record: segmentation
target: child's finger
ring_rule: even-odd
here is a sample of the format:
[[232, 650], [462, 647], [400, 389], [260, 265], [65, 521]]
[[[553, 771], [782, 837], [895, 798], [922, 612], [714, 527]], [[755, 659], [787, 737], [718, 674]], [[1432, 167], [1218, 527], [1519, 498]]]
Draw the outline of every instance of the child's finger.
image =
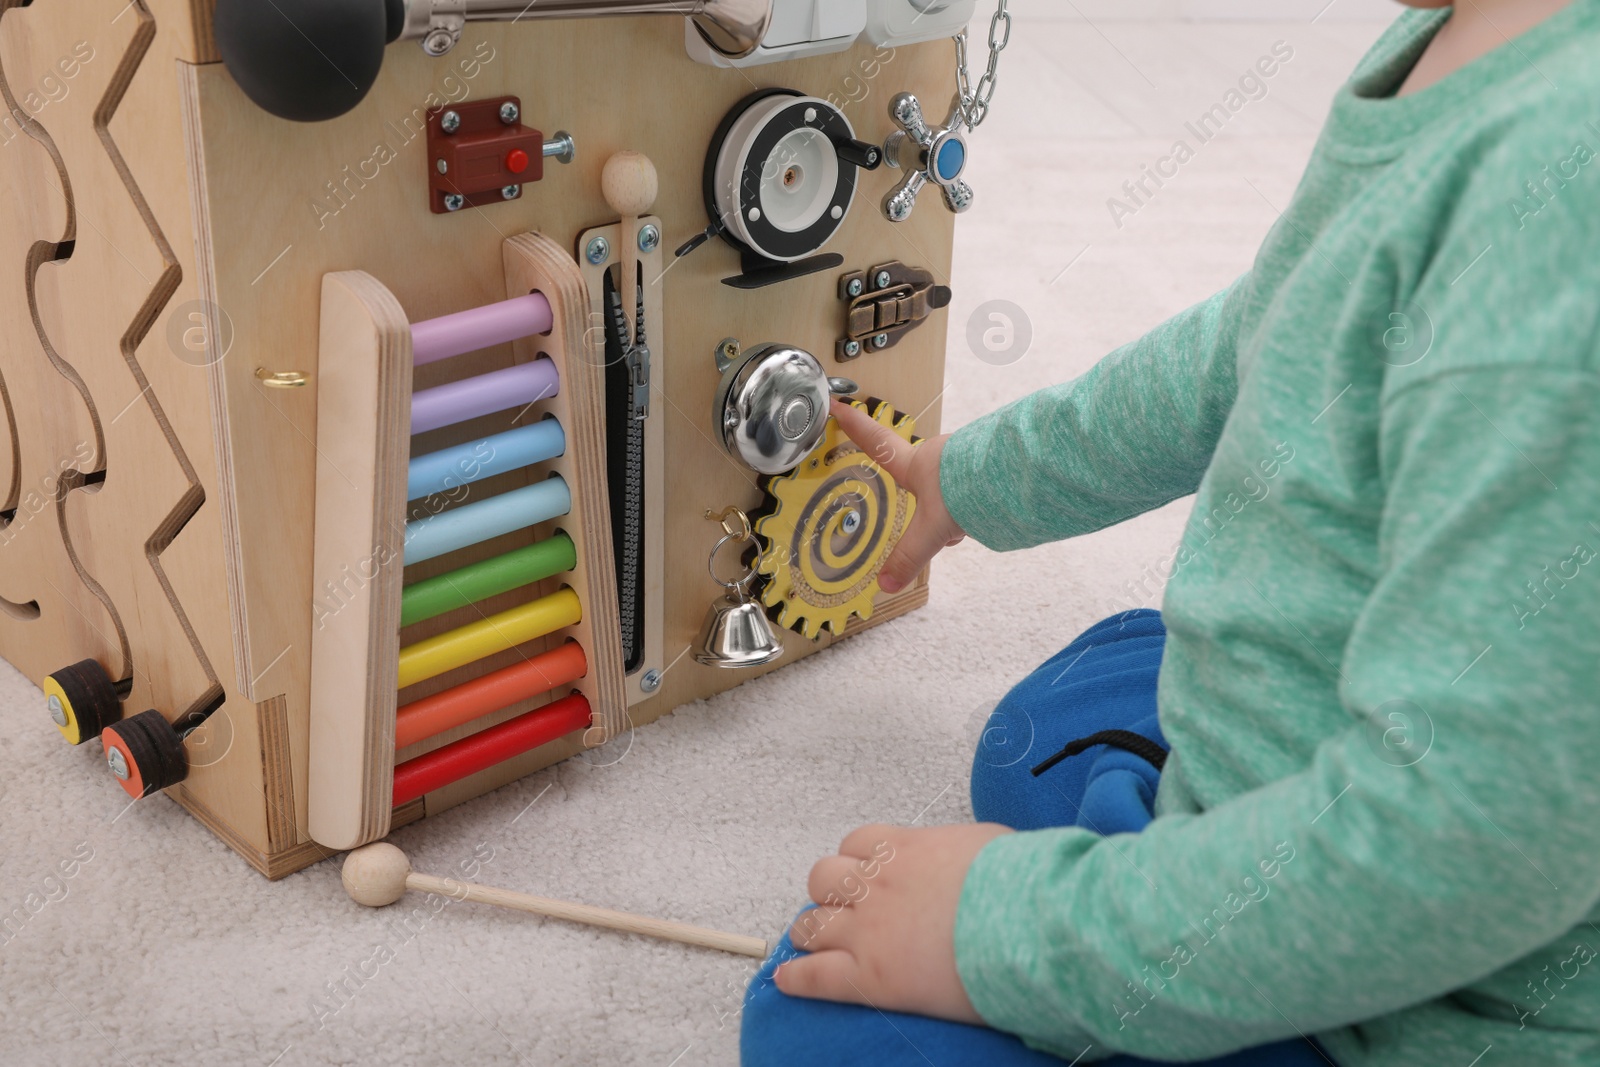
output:
[[813, 867], [808, 878], [808, 892], [813, 902], [826, 905], [830, 900], [854, 904], [865, 897], [867, 879], [861, 868], [862, 861], [849, 856], [833, 855], [819, 860]]
[[880, 858], [885, 850], [892, 852], [893, 839], [902, 834], [900, 828], [889, 824], [867, 824], [851, 832], [842, 841], [838, 851], [841, 856], [864, 860]]
[[886, 593], [893, 594], [909, 586], [940, 551], [948, 546], [949, 538], [927, 514], [926, 510], [918, 510], [906, 531], [879, 573], [880, 588]]
[[852, 908], [844, 908], [834, 911], [821, 907], [809, 911], [792, 925], [789, 932], [791, 942], [799, 951], [818, 952], [844, 948], [853, 943], [852, 933], [855, 929], [860, 914]]
[[834, 949], [799, 957], [782, 964], [776, 972], [775, 980], [779, 990], [787, 995], [808, 998], [860, 1003], [862, 999], [855, 989], [861, 984], [857, 962], [849, 952]]
[[830, 411], [847, 435], [863, 452], [885, 470], [898, 482], [904, 484], [908, 475], [914, 446], [861, 410], [836, 398], [831, 401]]

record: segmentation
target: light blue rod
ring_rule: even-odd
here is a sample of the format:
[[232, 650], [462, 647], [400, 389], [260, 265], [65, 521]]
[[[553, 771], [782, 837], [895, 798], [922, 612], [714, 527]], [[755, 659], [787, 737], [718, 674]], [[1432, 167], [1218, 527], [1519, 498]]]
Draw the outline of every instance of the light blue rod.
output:
[[556, 477], [452, 510], [408, 522], [405, 535], [404, 564], [413, 564], [568, 514], [571, 509], [571, 493], [564, 479]]
[[565, 449], [565, 435], [560, 423], [553, 417], [480, 440], [416, 457], [409, 462], [408, 499], [413, 500], [444, 492], [496, 475], [553, 459], [562, 455]]

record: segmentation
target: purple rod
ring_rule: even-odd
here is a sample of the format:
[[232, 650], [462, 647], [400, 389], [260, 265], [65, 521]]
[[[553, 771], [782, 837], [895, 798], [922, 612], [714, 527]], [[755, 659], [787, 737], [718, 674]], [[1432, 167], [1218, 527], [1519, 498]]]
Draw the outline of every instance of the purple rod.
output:
[[412, 396], [411, 434], [418, 434], [485, 415], [550, 399], [560, 394], [558, 369], [547, 356], [534, 361], [416, 392]]
[[414, 364], [422, 365], [526, 337], [546, 333], [552, 328], [553, 316], [548, 300], [539, 292], [497, 303], [412, 324]]

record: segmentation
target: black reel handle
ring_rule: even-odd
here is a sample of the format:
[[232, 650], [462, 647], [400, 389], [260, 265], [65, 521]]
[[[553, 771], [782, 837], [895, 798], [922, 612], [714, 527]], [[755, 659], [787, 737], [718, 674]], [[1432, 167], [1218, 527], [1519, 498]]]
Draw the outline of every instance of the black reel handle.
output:
[[841, 139], [835, 143], [836, 152], [842, 161], [863, 170], [876, 170], [882, 164], [882, 148], [878, 145], [862, 141]]
[[279, 117], [303, 123], [332, 119], [353, 109], [369, 93], [381, 69], [385, 46], [399, 37], [405, 22], [405, 0], [218, 0], [214, 17], [214, 32], [224, 63], [240, 87], [258, 106]]

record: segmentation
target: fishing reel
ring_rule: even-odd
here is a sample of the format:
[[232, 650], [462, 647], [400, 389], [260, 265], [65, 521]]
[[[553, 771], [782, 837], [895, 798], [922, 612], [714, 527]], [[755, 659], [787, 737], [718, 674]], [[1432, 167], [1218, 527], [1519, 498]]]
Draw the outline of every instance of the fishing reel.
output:
[[755, 92], [737, 103], [722, 120], [710, 144], [703, 171], [703, 193], [710, 226], [676, 251], [680, 258], [717, 236], [741, 252], [743, 273], [724, 281], [734, 288], [751, 289], [838, 267], [844, 262], [839, 254], [817, 254], [842, 228], [855, 199], [858, 170], [876, 170], [884, 160], [881, 146], [857, 140], [852, 125], [841, 110], [826, 101], [788, 88], [770, 88]]

